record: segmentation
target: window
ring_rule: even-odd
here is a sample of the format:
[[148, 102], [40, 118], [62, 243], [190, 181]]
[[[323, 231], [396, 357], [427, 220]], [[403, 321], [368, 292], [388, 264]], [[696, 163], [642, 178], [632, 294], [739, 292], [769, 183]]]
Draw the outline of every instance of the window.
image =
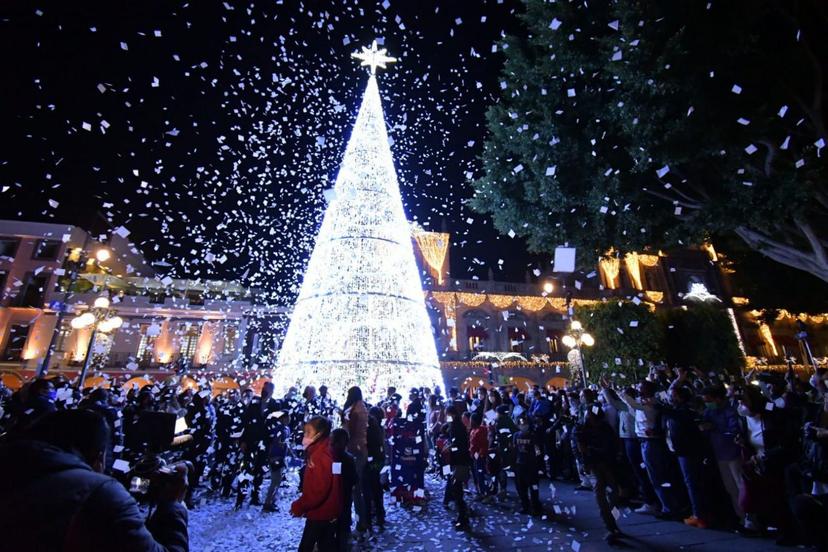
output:
[[40, 260], [57, 260], [58, 254], [61, 248], [62, 242], [57, 240], [38, 240], [35, 246], [32, 258]]
[[513, 352], [524, 352], [524, 344], [529, 338], [529, 337], [524, 327], [509, 327], [508, 330], [509, 346], [509, 350]]
[[0, 240], [0, 257], [4, 257], [15, 258], [17, 251], [20, 241], [18, 238], [8, 237], [2, 237]]
[[517, 291], [517, 286], [513, 284], [505, 284], [504, 287], [504, 291], [510, 293], [516, 293]]
[[23, 350], [28, 334], [28, 325], [22, 324], [12, 324], [9, 329], [9, 333], [7, 339], [5, 348], [3, 354], [3, 360], [12, 361], [21, 360]]
[[142, 324], [140, 328], [140, 339], [136, 356], [137, 360], [139, 364], [148, 364], [152, 362], [153, 358], [153, 354], [157, 337], [153, 335], [148, 335], [149, 324]]
[[658, 275], [655, 269], [644, 269], [645, 287], [646, 289], [652, 291], [662, 291], [662, 287], [659, 280]]
[[548, 352], [554, 354], [561, 353], [561, 340], [562, 334], [561, 330], [551, 329], [546, 329], [546, 340], [548, 344]]
[[224, 329], [224, 354], [234, 354], [237, 352], [238, 330], [238, 325], [234, 323], [225, 324]]
[[164, 304], [166, 296], [165, 294], [161, 293], [151, 293], [149, 302], [152, 304]]
[[467, 289], [478, 289], [478, 283], [474, 282], [465, 282], [463, 286]]
[[180, 327], [181, 334], [180, 343], [180, 354], [181, 358], [188, 360], [192, 358], [195, 354], [200, 334], [200, 326], [195, 324], [185, 324]]
[[72, 332], [71, 326], [65, 325], [60, 329], [57, 339], [55, 347], [55, 351], [60, 352], [66, 352], [66, 345], [70, 336]]
[[15, 306], [22, 307], [31, 307], [40, 308], [44, 306], [46, 287], [51, 274], [47, 272], [41, 272], [37, 274], [28, 273], [26, 281], [22, 287], [18, 296]]
[[472, 352], [476, 352], [484, 348], [486, 341], [489, 338], [488, 333], [485, 328], [477, 325], [470, 325], [466, 327], [468, 339], [468, 349]]
[[6, 287], [8, 276], [8, 271], [0, 271], [0, 294], [1, 296], [3, 291], [4, 292]]

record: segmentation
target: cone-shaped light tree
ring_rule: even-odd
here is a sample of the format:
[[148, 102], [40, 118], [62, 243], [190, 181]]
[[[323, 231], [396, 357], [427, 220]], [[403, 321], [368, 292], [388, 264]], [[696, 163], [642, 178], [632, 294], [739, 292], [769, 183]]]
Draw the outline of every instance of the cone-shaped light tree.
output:
[[400, 389], [443, 383], [434, 339], [414, 255], [409, 225], [404, 212], [397, 178], [390, 149], [374, 68], [392, 60], [374, 45], [355, 55], [371, 68], [371, 74], [334, 188], [333, 198], [329, 201], [273, 375], [277, 388], [325, 384], [334, 398], [343, 401], [348, 387], [358, 384], [367, 396], [375, 396], [392, 384]]

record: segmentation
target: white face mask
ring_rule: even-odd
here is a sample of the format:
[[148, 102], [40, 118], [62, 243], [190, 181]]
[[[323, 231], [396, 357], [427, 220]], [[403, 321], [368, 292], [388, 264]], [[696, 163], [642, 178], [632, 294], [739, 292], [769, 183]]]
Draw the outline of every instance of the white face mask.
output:
[[304, 436], [302, 440], [302, 445], [303, 449], [306, 449], [312, 444], [316, 441], [316, 436], [312, 437], [310, 437]]

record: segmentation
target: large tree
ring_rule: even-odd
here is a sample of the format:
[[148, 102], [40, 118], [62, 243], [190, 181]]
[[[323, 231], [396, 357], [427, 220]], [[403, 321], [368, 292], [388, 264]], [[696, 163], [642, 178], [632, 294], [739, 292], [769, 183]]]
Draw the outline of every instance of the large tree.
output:
[[773, 260], [828, 280], [828, 167], [825, 161], [826, 128], [824, 75], [828, 61], [828, 16], [821, 0], [670, 0], [558, 0], [525, 0], [524, 35], [506, 37], [501, 99], [487, 111], [489, 134], [482, 157], [484, 174], [473, 183], [472, 209], [490, 214], [500, 232], [524, 236], [533, 251], [546, 252], [567, 243], [589, 253], [580, 257], [586, 265], [611, 248], [619, 252], [686, 245], [728, 232]]

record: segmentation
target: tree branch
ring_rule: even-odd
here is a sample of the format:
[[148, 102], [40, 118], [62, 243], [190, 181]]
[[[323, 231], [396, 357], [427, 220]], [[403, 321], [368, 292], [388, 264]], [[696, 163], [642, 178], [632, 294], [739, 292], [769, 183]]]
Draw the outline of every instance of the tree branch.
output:
[[820, 263], [813, 253], [806, 253], [793, 246], [787, 245], [771, 238], [764, 234], [740, 225], [734, 231], [743, 241], [753, 249], [780, 263], [809, 273], [828, 283], [828, 264]]
[[702, 204], [694, 201], [689, 202], [680, 200], [663, 193], [645, 188], [644, 191], [649, 194], [669, 202], [689, 209], [698, 210], [702, 209]]
[[810, 223], [800, 217], [795, 217], [794, 220], [797, 226], [806, 238], [817, 259], [820, 264], [828, 266], [828, 260], [825, 249], [822, 244], [820, 239], [813, 228]]

